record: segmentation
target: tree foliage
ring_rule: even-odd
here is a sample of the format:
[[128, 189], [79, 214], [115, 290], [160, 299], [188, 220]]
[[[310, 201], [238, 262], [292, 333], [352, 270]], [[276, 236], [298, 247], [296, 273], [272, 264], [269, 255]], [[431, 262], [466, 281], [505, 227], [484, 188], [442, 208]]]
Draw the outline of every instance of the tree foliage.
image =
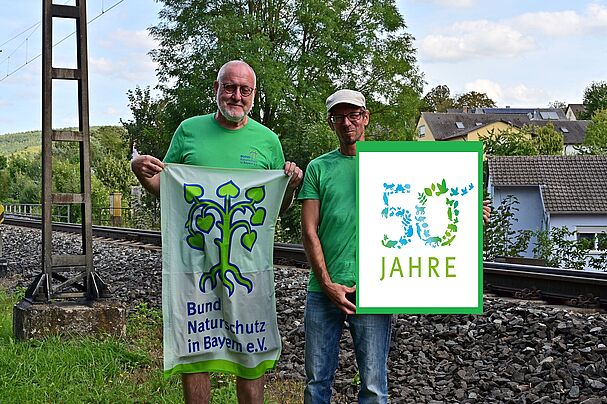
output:
[[531, 142], [535, 150], [535, 154], [540, 155], [562, 155], [564, 148], [564, 138], [562, 134], [557, 131], [552, 123], [548, 123], [547, 125], [541, 126], [531, 125], [533, 126], [525, 126], [522, 131], [531, 135]]
[[556, 100], [549, 102], [548, 106], [549, 108], [558, 109], [562, 109], [564, 112], [567, 108], [567, 103], [562, 101]]
[[423, 103], [422, 108], [425, 111], [440, 112], [445, 112], [451, 108], [462, 108], [466, 107], [471, 108], [488, 108], [496, 106], [495, 102], [487, 96], [487, 94], [475, 91], [471, 91], [460, 95], [451, 96], [451, 92], [447, 85], [438, 85], [430, 90], [422, 99]]
[[531, 247], [530, 241], [534, 239], [532, 252], [534, 257], [545, 261], [548, 267], [582, 270], [588, 267], [598, 270], [607, 270], [607, 237], [604, 233], [599, 235], [599, 248], [603, 251], [599, 254], [591, 255], [592, 241], [587, 239], [576, 239], [576, 233], [571, 231], [566, 227], [552, 228], [548, 231], [539, 229], [514, 230], [514, 223], [518, 221], [516, 212], [519, 211], [517, 198], [509, 194], [492, 213], [489, 225], [484, 228], [484, 259], [493, 260], [497, 257], [519, 257]]
[[[130, 166], [123, 128], [113, 126], [91, 127], [91, 178], [92, 204], [95, 212], [95, 208], [107, 208], [109, 194], [113, 191], [120, 191], [124, 194], [123, 202], [128, 203], [131, 185], [135, 182], [134, 176], [130, 171]], [[26, 137], [21, 133], [2, 136], [13, 152], [1, 158], [6, 163], [0, 167], [0, 201], [9, 203], [30, 204], [39, 204], [41, 200], [41, 176], [40, 132], [28, 132]], [[79, 146], [73, 142], [53, 142], [53, 174], [52, 191], [62, 193], [81, 192], [80, 185]], [[79, 205], [71, 206], [71, 221], [79, 220], [81, 214]]]
[[607, 154], [607, 109], [603, 109], [595, 112], [592, 118], [592, 122], [588, 125], [585, 138], [582, 146], [580, 149], [583, 153], [590, 154], [603, 155]]
[[[393, 1], [359, 2], [305, 0], [247, 1], [162, 0], [164, 6], [160, 13], [160, 23], [150, 31], [159, 42], [159, 48], [152, 52], [152, 56], [159, 66], [158, 72], [166, 102], [163, 132], [167, 139], [183, 118], [216, 111], [212, 87], [218, 70], [228, 60], [241, 59], [250, 64], [257, 74], [257, 91], [251, 116], [281, 135], [287, 158], [305, 166], [307, 158], [327, 151], [326, 130], [314, 125], [326, 123], [325, 98], [335, 90], [346, 87], [361, 91], [367, 98], [367, 104], [377, 125], [369, 128], [377, 138], [404, 136], [405, 127], [417, 118], [422, 78], [415, 65], [416, 61], [411, 35], [405, 32], [405, 24]], [[308, 144], [302, 145], [302, 137], [308, 138]], [[312, 132], [319, 131], [318, 139]]]
[[514, 223], [518, 221], [515, 214], [520, 210], [517, 206], [519, 203], [518, 199], [512, 195], [508, 195], [500, 204], [497, 208], [493, 208], [489, 224], [484, 229], [484, 237], [483, 241], [484, 245], [483, 251], [484, 259], [489, 260], [493, 260], [497, 257], [519, 257], [527, 250], [531, 236], [531, 232], [522, 232], [514, 230]]
[[454, 102], [451, 96], [450, 90], [447, 85], [438, 85], [430, 90], [423, 98], [423, 108], [425, 111], [440, 112], [446, 112], [450, 108], [454, 107]]
[[603, 81], [599, 81], [597, 82], [593, 82], [585, 89], [583, 99], [583, 103], [585, 107], [585, 110], [582, 116], [582, 119], [591, 119], [596, 112], [603, 109], [607, 109], [607, 82]]
[[133, 90], [127, 91], [127, 96], [129, 100], [129, 107], [133, 116], [133, 119], [121, 122], [126, 131], [124, 135], [128, 143], [128, 151], [130, 152], [134, 148], [141, 154], [150, 154], [162, 158], [167, 150], [172, 135], [166, 132], [163, 117], [165, 102], [161, 97], [152, 97], [150, 87], [142, 89], [138, 86]]
[[563, 154], [564, 140], [562, 135], [550, 123], [544, 126], [530, 125], [526, 125], [519, 129], [511, 126], [505, 129], [491, 130], [487, 136], [481, 137], [484, 145], [484, 151], [487, 156], [504, 156], [559, 155]]
[[496, 103], [491, 99], [487, 95], [487, 94], [474, 91], [472, 91], [456, 96], [453, 103], [456, 108], [461, 108], [465, 107], [474, 108], [488, 108], [495, 107]]

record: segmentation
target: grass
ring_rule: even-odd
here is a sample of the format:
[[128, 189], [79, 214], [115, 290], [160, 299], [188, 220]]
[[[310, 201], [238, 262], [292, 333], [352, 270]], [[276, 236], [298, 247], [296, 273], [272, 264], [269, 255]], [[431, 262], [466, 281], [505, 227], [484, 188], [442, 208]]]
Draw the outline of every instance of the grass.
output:
[[[128, 320], [126, 339], [104, 338], [84, 338], [62, 339], [58, 337], [49, 337], [43, 340], [32, 340], [25, 342], [15, 342], [12, 333], [12, 309], [19, 296], [11, 295], [0, 289], [0, 403], [183, 403], [180, 377], [165, 380], [162, 375], [162, 321], [159, 311], [140, 304]], [[276, 380], [268, 383], [266, 391], [266, 403], [302, 403], [303, 388], [300, 382]], [[236, 403], [234, 378], [226, 375], [212, 375], [213, 403], [222, 404]]]

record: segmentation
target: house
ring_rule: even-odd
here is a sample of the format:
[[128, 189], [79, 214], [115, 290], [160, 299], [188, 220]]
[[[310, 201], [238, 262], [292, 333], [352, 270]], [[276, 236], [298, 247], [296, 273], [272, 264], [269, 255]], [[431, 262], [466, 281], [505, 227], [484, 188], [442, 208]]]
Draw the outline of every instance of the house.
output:
[[583, 142], [587, 127], [590, 121], [582, 120], [573, 121], [566, 119], [562, 110], [549, 108], [541, 109], [519, 108], [487, 108], [467, 109], [458, 110], [449, 110], [453, 112], [442, 113], [422, 112], [417, 125], [418, 141], [475, 141], [494, 133], [498, 133], [509, 128], [521, 129], [524, 125], [533, 126], [544, 126], [551, 123], [564, 137], [564, 154], [577, 154], [575, 148]]
[[565, 114], [566, 115], [566, 119], [575, 121], [581, 119], [581, 117], [585, 111], [585, 106], [582, 104], [568, 104]]
[[[489, 158], [488, 163], [489, 174], [488, 191], [492, 196], [493, 206], [498, 206], [509, 195], [515, 196], [520, 204], [518, 212], [514, 212], [518, 222], [513, 223], [513, 230], [546, 230], [565, 226], [579, 238], [593, 239], [595, 249], [594, 254], [598, 255], [600, 248], [597, 235], [607, 231], [607, 156], [572, 155], [568, 156], [497, 156]], [[534, 239], [524, 256], [532, 257]]]

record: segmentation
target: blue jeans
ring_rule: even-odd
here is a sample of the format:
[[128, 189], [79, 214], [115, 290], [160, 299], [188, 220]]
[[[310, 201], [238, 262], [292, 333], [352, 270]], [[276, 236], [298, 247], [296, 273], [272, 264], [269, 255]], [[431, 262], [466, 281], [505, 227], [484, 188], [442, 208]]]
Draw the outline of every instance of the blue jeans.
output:
[[338, 309], [323, 292], [308, 292], [305, 310], [305, 361], [306, 383], [304, 398], [305, 404], [311, 404], [330, 403], [332, 391], [332, 384], [338, 364], [339, 344], [345, 320], [348, 322], [354, 345], [355, 355], [360, 375], [361, 384], [358, 398], [360, 403], [387, 403], [387, 361], [390, 344], [392, 320], [391, 315], [347, 315]]

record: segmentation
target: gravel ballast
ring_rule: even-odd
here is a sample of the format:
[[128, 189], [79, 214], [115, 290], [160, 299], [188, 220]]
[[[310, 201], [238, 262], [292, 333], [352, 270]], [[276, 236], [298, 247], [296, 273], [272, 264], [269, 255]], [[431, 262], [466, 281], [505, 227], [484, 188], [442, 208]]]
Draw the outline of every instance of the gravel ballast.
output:
[[[391, 350], [388, 364], [390, 399], [393, 403], [505, 402], [510, 403], [607, 403], [607, 315], [595, 310], [580, 310], [486, 296], [483, 315], [395, 315]], [[153, 307], [160, 308], [161, 274], [161, 252], [125, 246], [114, 242], [94, 241], [95, 267], [114, 293], [115, 298], [133, 309], [140, 303], [146, 302]], [[283, 353], [272, 377], [304, 380], [303, 355], [304, 344], [303, 315], [307, 270], [279, 265], [275, 270], [278, 321], [283, 343]], [[40, 230], [1, 225], [5, 255], [8, 261], [8, 275], [4, 282], [11, 287], [28, 287], [34, 276], [40, 273]], [[345, 330], [341, 345], [340, 364], [334, 384], [334, 402], [356, 402], [357, 374], [349, 332]], [[79, 239], [71, 235], [56, 233], [53, 238], [56, 253], [79, 253]]]

